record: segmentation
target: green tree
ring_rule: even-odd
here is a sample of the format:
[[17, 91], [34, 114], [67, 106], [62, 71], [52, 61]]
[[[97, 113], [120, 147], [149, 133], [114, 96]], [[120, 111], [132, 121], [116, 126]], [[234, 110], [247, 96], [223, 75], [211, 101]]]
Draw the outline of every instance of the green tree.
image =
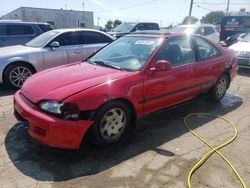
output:
[[200, 21], [202, 23], [207, 23], [216, 25], [221, 23], [221, 21], [224, 15], [224, 12], [222, 11], [213, 11], [209, 13], [202, 17]]
[[113, 22], [113, 28], [115, 28], [123, 22], [117, 19]]
[[113, 27], [113, 22], [114, 21], [110, 20], [106, 22], [108, 23], [105, 24], [105, 30], [110, 31]]
[[193, 16], [190, 17], [190, 20], [188, 16], [186, 16], [183, 20], [181, 24], [195, 24], [199, 19]]

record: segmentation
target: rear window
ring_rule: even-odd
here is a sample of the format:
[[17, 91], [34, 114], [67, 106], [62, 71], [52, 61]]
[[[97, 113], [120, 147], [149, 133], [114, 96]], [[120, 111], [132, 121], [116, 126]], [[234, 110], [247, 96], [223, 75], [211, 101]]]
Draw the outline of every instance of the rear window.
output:
[[0, 36], [5, 36], [5, 26], [4, 25], [0, 25]]
[[38, 24], [38, 27], [43, 31], [41, 32], [46, 32], [54, 29], [49, 25], [47, 24]]
[[34, 29], [29, 25], [23, 25], [7, 24], [9, 25], [5, 25], [6, 35], [32, 35], [34, 34]]

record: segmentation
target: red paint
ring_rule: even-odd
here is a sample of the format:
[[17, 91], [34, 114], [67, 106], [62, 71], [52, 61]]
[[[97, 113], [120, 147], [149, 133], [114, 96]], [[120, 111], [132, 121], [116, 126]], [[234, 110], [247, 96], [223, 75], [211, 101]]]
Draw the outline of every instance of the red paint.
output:
[[[209, 89], [216, 81], [222, 72], [228, 67], [232, 67], [230, 72], [232, 79], [235, 77], [237, 67], [234, 54], [230, 51], [217, 46], [221, 53], [219, 57], [201, 62], [196, 62], [161, 72], [153, 72], [154, 64], [154, 57], [160, 48], [157, 49], [141, 71], [135, 72], [122, 71], [80, 62], [46, 70], [36, 74], [27, 80], [21, 89], [15, 95], [15, 110], [24, 118], [29, 121], [30, 129], [30, 135], [37, 140], [49, 146], [74, 149], [79, 148], [82, 139], [89, 128], [95, 122], [86, 120], [72, 121], [67, 121], [51, 116], [39, 111], [36, 105], [42, 100], [46, 99], [77, 104], [81, 111], [90, 110], [97, 110], [105, 103], [115, 99], [123, 99], [129, 101], [133, 106], [135, 110], [137, 118], [141, 117], [157, 110], [180, 103], [193, 98]], [[170, 38], [182, 34], [163, 35], [151, 35], [157, 37]], [[20, 95], [20, 91], [25, 96], [29, 101]]]

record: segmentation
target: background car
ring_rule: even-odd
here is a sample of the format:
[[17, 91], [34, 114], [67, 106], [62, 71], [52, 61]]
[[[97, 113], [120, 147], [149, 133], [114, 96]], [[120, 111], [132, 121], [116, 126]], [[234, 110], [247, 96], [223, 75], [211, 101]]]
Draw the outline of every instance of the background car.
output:
[[42, 23], [14, 21], [4, 21], [0, 20], [0, 47], [10, 46], [11, 45], [24, 44], [27, 42], [43, 33], [53, 29], [50, 25], [46, 23]]
[[200, 24], [198, 25], [180, 25], [175, 27], [171, 29], [171, 32], [183, 32], [190, 33], [199, 34], [206, 37], [211, 40], [215, 42], [215, 43], [219, 43], [219, 38], [220, 34], [219, 33], [216, 29], [216, 26], [211, 24]]
[[26, 78], [34, 73], [45, 69], [78, 61], [85, 59], [101, 48], [114, 40], [113, 37], [103, 32], [89, 29], [59, 29], [55, 30], [49, 31], [43, 34], [32, 40], [24, 45], [19, 45], [8, 47], [0, 48], [0, 83], [4, 83], [10, 86], [18, 88], [22, 86]]
[[225, 41], [226, 46], [228, 47], [235, 43], [239, 41], [247, 35], [247, 33], [238, 33], [240, 34], [235, 34], [231, 36], [227, 37], [227, 39]]
[[238, 42], [230, 46], [229, 48], [233, 50], [235, 53], [237, 57], [237, 62], [239, 67], [244, 68], [250, 68], [250, 34], [248, 34], [244, 37]]
[[15, 114], [17, 119], [29, 122], [29, 132], [31, 136], [40, 142], [50, 146], [64, 148], [78, 149], [87, 133], [94, 142], [101, 145], [115, 142], [121, 138], [129, 127], [135, 124], [135, 120], [156, 111], [196, 98], [202, 94], [208, 94], [213, 101], [220, 101], [224, 96], [231, 82], [237, 73], [237, 65], [235, 56], [232, 50], [225, 49], [198, 35], [186, 35], [181, 33], [169, 34], [157, 33], [134, 33], [120, 38], [103, 48], [85, 62], [80, 62], [43, 71], [28, 78], [20, 90], [15, 94], [14, 101]]
[[118, 38], [125, 35], [136, 31], [151, 30], [160, 30], [159, 25], [157, 23], [147, 22], [125, 22], [114, 28], [114, 30], [110, 32], [108, 32], [108, 33], [113, 36], [117, 38]]

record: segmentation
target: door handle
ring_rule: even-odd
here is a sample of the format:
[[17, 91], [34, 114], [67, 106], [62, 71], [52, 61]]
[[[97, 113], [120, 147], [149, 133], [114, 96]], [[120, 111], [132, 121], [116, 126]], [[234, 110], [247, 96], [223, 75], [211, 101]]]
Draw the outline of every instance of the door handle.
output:
[[74, 51], [73, 52], [73, 53], [78, 54], [81, 52], [77, 50], [76, 50]]

